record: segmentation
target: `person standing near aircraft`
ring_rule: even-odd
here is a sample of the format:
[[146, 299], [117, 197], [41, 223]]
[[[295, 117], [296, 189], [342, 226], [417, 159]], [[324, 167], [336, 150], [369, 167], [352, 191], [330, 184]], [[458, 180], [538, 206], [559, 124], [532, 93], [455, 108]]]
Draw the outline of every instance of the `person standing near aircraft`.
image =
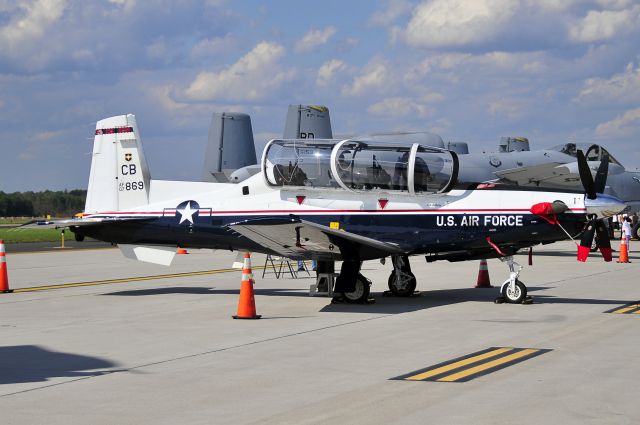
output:
[[625, 238], [626, 240], [627, 251], [630, 251], [630, 247], [631, 231], [631, 218], [627, 216], [623, 218], [622, 227], [622, 238]]

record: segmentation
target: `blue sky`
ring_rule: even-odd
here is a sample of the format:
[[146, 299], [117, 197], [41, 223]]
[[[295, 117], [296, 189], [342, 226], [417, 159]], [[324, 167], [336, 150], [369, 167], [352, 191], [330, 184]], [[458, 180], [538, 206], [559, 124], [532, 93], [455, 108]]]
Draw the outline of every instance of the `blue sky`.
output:
[[495, 150], [500, 136], [528, 136], [534, 150], [570, 141], [602, 143], [629, 169], [640, 165], [640, 0], [410, 0], [296, 2], [292, 1], [46, 0], [0, 1], [0, 191], [86, 188], [95, 121], [109, 116], [130, 113], [136, 114], [153, 179], [198, 180], [212, 112], [233, 111], [250, 113], [257, 145], [282, 134], [287, 105], [299, 103], [324, 104], [330, 108], [334, 134], [339, 135], [398, 130], [426, 130], [438, 133], [447, 141], [468, 141], [471, 151]]

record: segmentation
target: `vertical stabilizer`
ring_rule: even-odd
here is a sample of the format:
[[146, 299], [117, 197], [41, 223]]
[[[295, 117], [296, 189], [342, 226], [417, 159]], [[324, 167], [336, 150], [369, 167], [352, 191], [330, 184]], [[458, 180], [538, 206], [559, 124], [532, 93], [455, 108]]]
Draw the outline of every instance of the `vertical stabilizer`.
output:
[[89, 213], [124, 210], [148, 204], [149, 195], [150, 176], [148, 166], [144, 154], [134, 114], [128, 114], [109, 118], [99, 121], [96, 126], [91, 167], [85, 211]]
[[250, 116], [243, 113], [222, 112], [213, 114], [208, 137], [208, 142], [205, 157], [202, 180], [206, 182], [228, 182], [232, 172], [247, 166], [257, 164], [255, 148]]
[[333, 138], [330, 119], [329, 110], [327, 107], [318, 105], [289, 105], [283, 137], [286, 139], [309, 138], [329, 139]]

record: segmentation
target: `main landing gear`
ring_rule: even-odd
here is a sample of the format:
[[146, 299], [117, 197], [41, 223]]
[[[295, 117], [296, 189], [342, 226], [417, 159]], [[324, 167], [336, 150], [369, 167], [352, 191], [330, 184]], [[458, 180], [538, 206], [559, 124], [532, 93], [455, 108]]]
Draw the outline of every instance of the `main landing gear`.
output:
[[332, 303], [359, 303], [366, 304], [375, 302], [374, 298], [369, 298], [371, 281], [365, 277], [360, 272], [361, 262], [357, 261], [343, 261], [340, 273], [336, 280], [334, 291], [335, 295], [332, 300]]
[[385, 295], [390, 295], [402, 297], [409, 297], [415, 294], [416, 282], [416, 276], [412, 273], [408, 256], [393, 255], [395, 256], [391, 256], [392, 263], [394, 268], [388, 279], [389, 292], [385, 292]]
[[513, 256], [508, 256], [500, 260], [507, 263], [510, 271], [510, 276], [502, 285], [500, 291], [501, 297], [496, 298], [495, 303], [499, 304], [505, 302], [515, 304], [529, 304], [532, 302], [532, 298], [527, 296], [527, 288], [524, 283], [518, 279], [522, 266], [513, 260]]

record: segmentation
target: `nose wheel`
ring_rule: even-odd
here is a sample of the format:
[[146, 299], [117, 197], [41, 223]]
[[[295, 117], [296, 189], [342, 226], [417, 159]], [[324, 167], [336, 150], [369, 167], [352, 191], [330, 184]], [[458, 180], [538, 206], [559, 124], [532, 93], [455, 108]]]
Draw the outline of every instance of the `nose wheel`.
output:
[[505, 258], [501, 258], [501, 261], [507, 262], [510, 272], [510, 276], [502, 285], [500, 291], [501, 297], [496, 298], [495, 303], [499, 304], [505, 302], [513, 304], [529, 304], [532, 302], [532, 298], [527, 296], [527, 288], [525, 284], [518, 279], [520, 273], [523, 267], [521, 265], [514, 261], [512, 255]]

